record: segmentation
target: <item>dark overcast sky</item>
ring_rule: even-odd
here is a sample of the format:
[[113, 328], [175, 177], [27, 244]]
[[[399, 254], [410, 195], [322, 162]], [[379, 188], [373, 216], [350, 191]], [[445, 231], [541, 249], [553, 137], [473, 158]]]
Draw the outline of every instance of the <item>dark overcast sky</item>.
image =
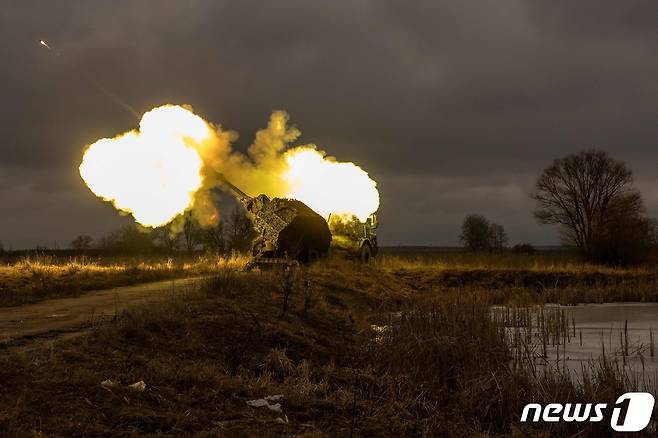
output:
[[[15, 248], [68, 243], [77, 234], [101, 235], [126, 221], [87, 190], [76, 172], [85, 143], [133, 128], [137, 121], [83, 79], [86, 74], [142, 111], [163, 103], [190, 103], [200, 116], [241, 133], [240, 147], [249, 143], [256, 129], [264, 126], [272, 109], [286, 109], [303, 133], [302, 142], [313, 142], [342, 160], [359, 162], [378, 182], [382, 198], [380, 235], [382, 244], [455, 244], [463, 215], [476, 211], [505, 226], [512, 242], [557, 243], [556, 230], [537, 225], [532, 216], [533, 202], [527, 198], [537, 174], [554, 158], [584, 148], [599, 147], [630, 164], [651, 215], [658, 215], [658, 8], [656, 0], [442, 1], [333, 0], [329, 1], [65, 1], [0, 0], [0, 241]], [[56, 57], [36, 44], [42, 37], [62, 54]]]

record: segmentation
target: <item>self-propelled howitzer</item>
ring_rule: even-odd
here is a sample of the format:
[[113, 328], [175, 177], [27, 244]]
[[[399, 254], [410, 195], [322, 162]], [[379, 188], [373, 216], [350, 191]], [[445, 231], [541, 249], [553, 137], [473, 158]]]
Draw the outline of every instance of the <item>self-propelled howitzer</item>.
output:
[[219, 178], [225, 187], [243, 204], [251, 219], [258, 236], [254, 242], [253, 253], [256, 262], [270, 260], [296, 260], [302, 262], [311, 261], [326, 254], [330, 245], [332, 236], [327, 223], [324, 218], [300, 201], [291, 199], [275, 198], [271, 199], [263, 194], [253, 197], [248, 195], [228, 181], [221, 173]]

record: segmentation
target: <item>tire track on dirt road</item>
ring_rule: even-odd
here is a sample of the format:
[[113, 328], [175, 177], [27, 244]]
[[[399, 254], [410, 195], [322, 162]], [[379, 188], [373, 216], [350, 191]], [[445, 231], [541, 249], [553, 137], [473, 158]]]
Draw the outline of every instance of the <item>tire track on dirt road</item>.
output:
[[37, 303], [11, 307], [0, 308], [0, 345], [8, 346], [26, 343], [32, 340], [75, 335], [84, 331], [94, 324], [111, 319], [127, 307], [171, 294], [181, 293], [192, 290], [198, 284], [201, 277], [161, 281], [94, 291], [77, 297], [46, 300]]

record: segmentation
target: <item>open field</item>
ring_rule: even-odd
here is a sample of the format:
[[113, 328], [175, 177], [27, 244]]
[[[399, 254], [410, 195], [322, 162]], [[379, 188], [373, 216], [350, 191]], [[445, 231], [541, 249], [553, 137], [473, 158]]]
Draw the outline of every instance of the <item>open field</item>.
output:
[[203, 277], [191, 277], [193, 278], [173, 279], [93, 291], [75, 297], [56, 298], [18, 306], [0, 307], [0, 345], [16, 345], [29, 343], [39, 339], [50, 339], [58, 337], [76, 336], [98, 324], [111, 319], [127, 308], [159, 297], [176, 294], [194, 288]]
[[440, 293], [452, 290], [471, 291], [488, 297], [492, 304], [522, 303], [527, 304], [557, 303], [562, 304], [615, 302], [633, 301], [650, 302], [658, 301], [658, 267], [646, 265], [631, 267], [612, 267], [584, 263], [567, 254], [539, 253], [535, 255], [505, 253], [499, 254], [454, 252], [450, 253], [412, 254], [385, 254], [378, 258], [375, 265], [378, 269], [413, 284], [417, 291]]
[[[488, 295], [494, 304], [502, 304], [511, 302], [532, 303], [556, 302], [562, 304], [620, 301], [658, 302], [658, 268], [653, 266], [625, 267], [607, 267], [584, 263], [567, 254], [539, 253], [535, 255], [506, 253], [502, 254], [478, 254], [458, 252], [424, 253], [385, 253], [372, 264], [378, 275], [390, 275], [413, 287], [416, 292], [442, 293], [446, 291], [466, 289]], [[103, 258], [34, 256], [0, 264], [0, 306], [11, 306], [41, 301], [46, 299], [76, 296], [89, 291], [160, 280], [208, 275], [223, 267], [239, 269], [248, 261], [246, 257], [195, 256], [172, 258], [141, 258], [137, 257]], [[341, 260], [329, 260], [323, 264], [341, 265]]]
[[48, 255], [23, 257], [0, 265], [0, 306], [12, 306], [41, 301], [47, 299], [77, 296], [88, 291], [167, 279], [189, 277], [209, 274], [220, 266], [233, 263], [237, 267], [246, 262], [246, 258], [236, 257], [228, 259], [211, 256], [167, 258], [123, 257], [56, 257]]
[[[123, 311], [114, 319], [74, 339], [43, 341], [20, 347], [7, 347], [0, 358], [0, 379], [5, 382], [0, 399], [0, 428], [8, 435], [132, 435], [157, 434], [213, 436], [521, 436], [610, 435], [609, 416], [602, 423], [519, 424], [520, 409], [528, 402], [613, 402], [621, 394], [638, 386], [611, 361], [594, 362], [590, 373], [579, 381], [555, 368], [538, 369], [528, 364], [516, 338], [509, 336], [508, 322], [491, 317], [489, 305], [497, 301], [543, 300], [530, 286], [509, 285], [510, 278], [522, 279], [520, 272], [571, 278], [568, 288], [574, 295], [579, 288], [596, 288], [589, 275], [601, 282], [631, 284], [629, 278], [652, 276], [650, 270], [609, 270], [586, 266], [543, 268], [498, 267], [471, 280], [472, 272], [488, 271], [484, 266], [453, 265], [444, 269], [423, 267], [421, 262], [385, 257], [369, 267], [344, 260], [327, 260], [297, 271], [239, 273], [235, 266], [222, 266], [196, 290], [161, 298]], [[251, 407], [246, 401], [282, 394], [281, 398], [267, 402], [280, 407]], [[547, 336], [558, 336], [564, 329], [559, 321], [548, 325]], [[448, 271], [462, 280], [452, 283], [442, 277]], [[501, 284], [497, 291], [486, 289], [485, 284]], [[143, 380], [144, 388], [127, 386]], [[283, 315], [284, 301], [288, 294], [287, 312]]]

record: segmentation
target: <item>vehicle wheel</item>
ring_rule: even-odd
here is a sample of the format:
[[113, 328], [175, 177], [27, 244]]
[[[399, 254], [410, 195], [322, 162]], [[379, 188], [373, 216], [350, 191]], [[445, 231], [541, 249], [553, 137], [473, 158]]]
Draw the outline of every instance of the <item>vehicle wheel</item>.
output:
[[361, 248], [360, 253], [360, 258], [361, 262], [366, 263], [370, 261], [372, 255], [370, 246], [368, 244], [364, 244]]
[[321, 257], [320, 253], [316, 250], [310, 250], [308, 254], [308, 262], [311, 263], [315, 262], [316, 261]]

